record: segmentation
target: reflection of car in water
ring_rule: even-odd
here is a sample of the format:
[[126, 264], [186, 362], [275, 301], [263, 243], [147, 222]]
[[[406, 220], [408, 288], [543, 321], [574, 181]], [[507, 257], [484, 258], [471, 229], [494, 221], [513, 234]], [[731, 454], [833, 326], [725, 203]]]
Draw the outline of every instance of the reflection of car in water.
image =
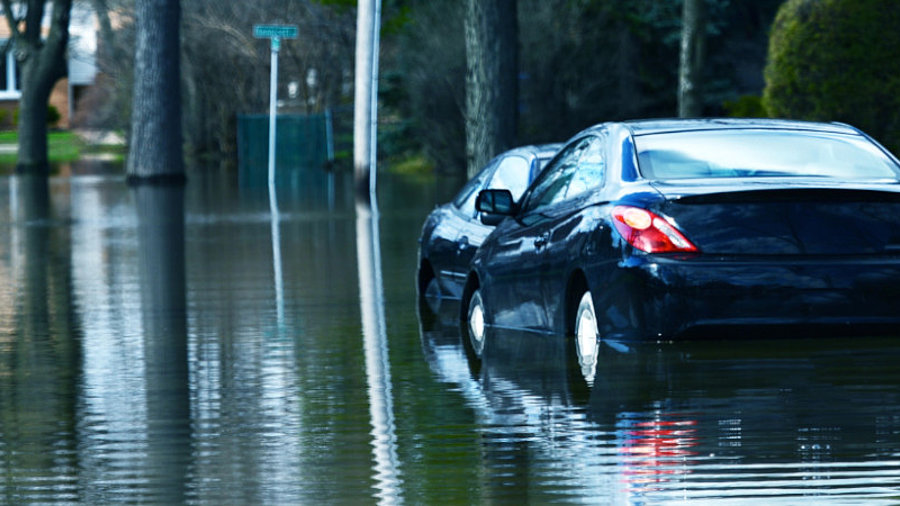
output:
[[507, 151], [496, 157], [465, 185], [451, 202], [438, 207], [425, 220], [420, 240], [418, 284], [420, 293], [441, 294], [455, 298], [459, 298], [472, 255], [494, 227], [482, 223], [475, 207], [475, 201], [479, 192], [484, 189], [507, 189], [514, 199], [520, 197], [527, 186], [556, 152], [560, 144], [525, 146]]
[[900, 320], [900, 166], [893, 156], [855, 128], [844, 125], [771, 120], [659, 120], [602, 124], [578, 133], [554, 158], [518, 201], [502, 190], [482, 190], [476, 205], [489, 219], [504, 218], [475, 254], [462, 299], [462, 319], [469, 319], [472, 338], [480, 342], [485, 325], [576, 335], [579, 354], [589, 361], [597, 349], [597, 339], [650, 340], [706, 336], [720, 338], [759, 330], [763, 335], [836, 332], [859, 335], [896, 328]]
[[555, 335], [491, 328], [480, 358], [468, 351], [452, 306], [446, 304], [437, 316], [424, 313], [421, 336], [424, 357], [434, 374], [471, 407], [483, 444], [485, 483], [505, 483], [512, 464], [526, 465], [528, 495], [552, 501], [553, 493], [566, 493], [565, 500], [620, 504], [726, 499], [758, 503], [804, 497], [859, 500], [895, 497], [900, 493], [900, 438], [900, 391], [899, 346], [890, 339], [860, 338], [850, 345], [839, 339], [762, 341], [738, 340], [725, 347], [716, 342], [692, 341], [664, 344], [636, 343], [629, 348], [601, 345], [591, 386], [579, 377], [583, 370], [569, 358], [564, 341]]

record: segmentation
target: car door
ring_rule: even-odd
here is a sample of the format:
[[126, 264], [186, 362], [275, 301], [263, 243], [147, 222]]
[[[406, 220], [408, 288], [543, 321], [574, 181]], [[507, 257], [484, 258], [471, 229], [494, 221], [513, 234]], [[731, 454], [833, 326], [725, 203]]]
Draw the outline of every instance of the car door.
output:
[[584, 138], [572, 142], [546, 167], [523, 198], [522, 211], [514, 220], [505, 220], [500, 233], [494, 236], [488, 269], [491, 275], [489, 297], [491, 302], [493, 323], [497, 325], [522, 328], [547, 329], [549, 322], [544, 304], [541, 270], [546, 263], [545, 252], [555, 218], [552, 212], [554, 205], [564, 198], [566, 189], [574, 174], [580, 156], [590, 143], [590, 138]]
[[596, 199], [596, 193], [602, 185], [606, 167], [606, 135], [601, 132], [588, 140], [588, 144], [581, 152], [564, 192], [558, 194], [554, 202], [544, 210], [546, 242], [542, 249], [540, 272], [543, 307], [546, 311], [547, 327], [561, 333], [566, 332], [565, 297], [569, 279], [576, 266], [583, 266], [585, 242], [589, 237], [596, 237], [593, 233], [597, 225], [596, 206], [590, 206]]

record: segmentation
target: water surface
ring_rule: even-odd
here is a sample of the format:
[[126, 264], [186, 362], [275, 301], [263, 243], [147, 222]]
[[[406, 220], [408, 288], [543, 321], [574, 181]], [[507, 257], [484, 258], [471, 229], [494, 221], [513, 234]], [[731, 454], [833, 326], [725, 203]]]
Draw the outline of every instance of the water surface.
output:
[[493, 330], [480, 361], [468, 355], [460, 339], [455, 300], [419, 304], [415, 291], [416, 238], [425, 215], [448, 192], [434, 181], [380, 180], [378, 214], [354, 205], [349, 176], [315, 172], [280, 180], [275, 214], [266, 187], [241, 188], [229, 174], [194, 175], [185, 189], [128, 188], [119, 176], [76, 175], [51, 179], [48, 195], [35, 195], [20, 178], [0, 179], [0, 499], [5, 503], [319, 504], [549, 503], [652, 504], [689, 501], [890, 504], [900, 498], [900, 340], [881, 338], [717, 341], [604, 347], [591, 386], [570, 363], [564, 337]]

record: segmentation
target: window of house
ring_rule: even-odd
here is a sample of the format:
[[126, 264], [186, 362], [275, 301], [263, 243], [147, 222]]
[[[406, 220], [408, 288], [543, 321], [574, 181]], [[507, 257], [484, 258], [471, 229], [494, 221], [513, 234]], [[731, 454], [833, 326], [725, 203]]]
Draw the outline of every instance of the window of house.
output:
[[[9, 50], [4, 54], [0, 56], [0, 99], [17, 99], [21, 96], [20, 76], [19, 69], [13, 50]], [[5, 41], [0, 41], [0, 45], [5, 45]]]

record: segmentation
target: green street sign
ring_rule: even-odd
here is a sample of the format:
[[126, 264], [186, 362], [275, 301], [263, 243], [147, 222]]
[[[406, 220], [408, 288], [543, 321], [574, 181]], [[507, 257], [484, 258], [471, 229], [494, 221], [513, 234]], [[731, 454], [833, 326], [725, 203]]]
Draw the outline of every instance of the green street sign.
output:
[[253, 30], [254, 38], [269, 38], [290, 39], [294, 39], [298, 37], [298, 27], [295, 25], [254, 25]]

